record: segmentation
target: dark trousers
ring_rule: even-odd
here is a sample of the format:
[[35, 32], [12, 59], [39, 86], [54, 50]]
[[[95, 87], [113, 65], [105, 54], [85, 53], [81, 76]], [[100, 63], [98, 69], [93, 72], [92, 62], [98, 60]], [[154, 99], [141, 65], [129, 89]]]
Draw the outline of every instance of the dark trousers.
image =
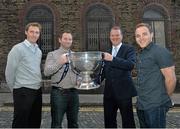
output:
[[24, 88], [15, 89], [13, 90], [14, 108], [14, 116], [12, 126], [12, 128], [40, 128], [41, 123], [41, 119], [42, 103], [42, 94], [41, 87], [39, 90], [35, 90], [22, 87]]
[[117, 128], [117, 111], [119, 108], [122, 120], [122, 127], [125, 128], [135, 128], [135, 124], [133, 112], [132, 102], [132, 98], [124, 100], [118, 100], [118, 101], [114, 99], [104, 98], [104, 116], [105, 128]]
[[155, 107], [145, 110], [139, 110], [137, 107], [137, 114], [139, 119], [140, 127], [141, 128], [166, 128], [166, 113], [168, 112], [169, 108], [166, 104], [168, 103], [166, 103], [160, 106], [156, 107]]
[[79, 100], [78, 91], [76, 89], [66, 90], [61, 90], [57, 88], [52, 88], [51, 95], [51, 112], [52, 120], [51, 127], [54, 128], [62, 128], [62, 121], [65, 113], [66, 113], [68, 125], [68, 128], [78, 128], [78, 120], [79, 104]]

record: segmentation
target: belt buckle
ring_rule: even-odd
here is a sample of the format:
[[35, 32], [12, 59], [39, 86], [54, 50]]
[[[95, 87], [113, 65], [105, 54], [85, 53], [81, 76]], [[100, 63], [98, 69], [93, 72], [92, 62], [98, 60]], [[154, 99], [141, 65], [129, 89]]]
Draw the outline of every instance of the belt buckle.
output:
[[65, 88], [59, 87], [58, 88], [63, 94], [65, 90], [63, 89]]

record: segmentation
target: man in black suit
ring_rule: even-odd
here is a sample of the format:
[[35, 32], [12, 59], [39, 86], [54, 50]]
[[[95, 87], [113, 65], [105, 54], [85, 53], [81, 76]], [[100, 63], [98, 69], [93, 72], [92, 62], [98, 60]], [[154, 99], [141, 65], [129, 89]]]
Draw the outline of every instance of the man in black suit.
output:
[[134, 48], [132, 46], [122, 43], [122, 39], [123, 37], [121, 29], [119, 26], [113, 26], [110, 32], [110, 39], [112, 44], [112, 48], [109, 51], [104, 53], [104, 62], [105, 64], [102, 76], [102, 81], [105, 77], [106, 78], [105, 82], [104, 95], [103, 101], [104, 107], [104, 112], [105, 128], [117, 128], [117, 121], [116, 119], [117, 115], [117, 111], [119, 108], [121, 114], [122, 120], [122, 127], [125, 128], [135, 128], [135, 124], [134, 120], [132, 102], [132, 97], [136, 96], [136, 91], [132, 80], [131, 73], [132, 69], [134, 68], [136, 56]]

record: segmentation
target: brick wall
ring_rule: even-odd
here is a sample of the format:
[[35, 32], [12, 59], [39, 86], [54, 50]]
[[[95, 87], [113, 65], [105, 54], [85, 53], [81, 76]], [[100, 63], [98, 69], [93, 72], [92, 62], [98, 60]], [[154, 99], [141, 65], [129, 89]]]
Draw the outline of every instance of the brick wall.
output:
[[156, 5], [162, 7], [169, 17], [168, 22], [168, 41], [167, 45], [168, 49], [172, 51], [175, 60], [176, 66], [176, 73], [179, 81], [180, 79], [180, 53], [178, 50], [180, 47], [180, 2], [178, 1], [172, 4], [170, 0], [15, 0], [11, 1], [6, 1], [6, 3], [0, 2], [0, 46], [1, 44], [0, 51], [0, 81], [4, 81], [4, 72], [6, 63], [7, 53], [9, 52], [13, 45], [23, 40], [24, 26], [24, 19], [29, 9], [33, 6], [37, 4], [42, 4], [48, 7], [52, 12], [54, 16], [54, 35], [55, 47], [57, 48], [59, 44], [57, 41], [57, 35], [65, 29], [67, 28], [71, 30], [73, 34], [74, 38], [73, 51], [80, 51], [84, 50], [83, 33], [83, 25], [84, 19], [83, 21], [84, 12], [89, 5], [95, 3], [100, 3], [108, 7], [112, 12], [118, 25], [120, 22], [124, 32], [124, 40], [131, 43], [135, 45], [134, 34], [134, 28], [136, 24], [141, 21], [142, 13], [146, 6]]

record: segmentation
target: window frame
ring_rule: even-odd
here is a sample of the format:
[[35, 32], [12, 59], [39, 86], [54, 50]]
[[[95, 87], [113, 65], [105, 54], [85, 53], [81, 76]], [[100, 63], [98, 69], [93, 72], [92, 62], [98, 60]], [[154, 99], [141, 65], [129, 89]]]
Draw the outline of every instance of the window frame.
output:
[[[152, 28], [154, 36], [153, 37], [153, 42], [158, 43], [157, 41], [156, 30], [157, 27], [156, 27], [155, 23], [160, 22], [162, 22], [164, 24], [164, 29], [163, 27], [164, 33], [164, 37], [163, 39], [164, 43], [159, 43], [159, 45], [163, 46], [161, 47], [166, 47], [167, 38], [165, 37], [167, 37], [166, 30], [167, 28], [165, 27], [166, 25], [166, 17], [161, 13], [162, 12], [155, 9], [150, 9], [152, 8], [148, 9], [143, 12], [143, 17], [142, 15], [143, 22], [150, 24]], [[149, 13], [152, 12], [151, 15], [152, 16], [148, 16], [146, 15], [145, 17], [145, 13]], [[154, 12], [154, 16], [153, 18], [153, 14]]]

